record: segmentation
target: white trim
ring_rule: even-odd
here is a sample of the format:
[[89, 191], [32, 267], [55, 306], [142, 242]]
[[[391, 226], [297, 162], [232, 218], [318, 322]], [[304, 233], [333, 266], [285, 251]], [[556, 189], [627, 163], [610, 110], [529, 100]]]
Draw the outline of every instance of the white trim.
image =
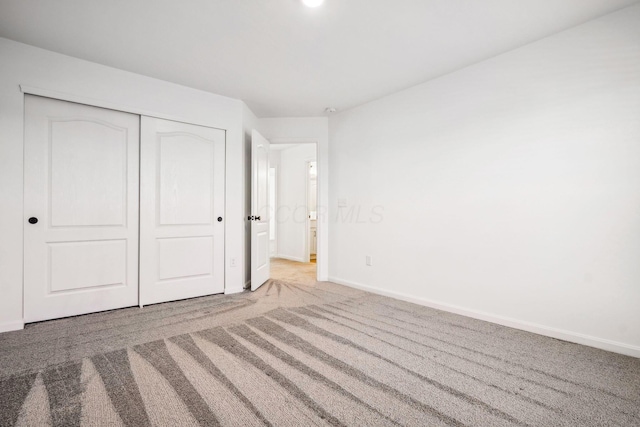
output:
[[318, 139], [316, 138], [296, 138], [298, 137], [293, 138], [289, 137], [291, 138], [268, 138], [269, 142], [273, 144], [305, 144], [318, 143]]
[[423, 298], [416, 297], [397, 292], [384, 290], [335, 277], [329, 277], [329, 281], [335, 283], [404, 301], [473, 318], [554, 338], [630, 356], [640, 358], [640, 347], [578, 333], [502, 316], [484, 312]]
[[207, 127], [223, 130], [228, 130], [212, 124], [204, 122], [200, 122], [163, 114], [121, 104], [113, 103], [106, 101], [65, 92], [61, 92], [53, 90], [34, 87], [21, 84], [19, 86], [22, 93], [50, 98], [113, 110], [145, 116]]
[[14, 331], [25, 329], [24, 328], [25, 323], [22, 321], [12, 321], [14, 322], [9, 322], [1, 323], [0, 326], [0, 333]]
[[[310, 231], [309, 202], [310, 184], [309, 165], [314, 160], [305, 159], [305, 205], [306, 209], [305, 220], [304, 245], [304, 262], [309, 263], [310, 261]], [[317, 146], [316, 148], [316, 161], [317, 159]], [[317, 185], [316, 187], [316, 193], [317, 191]]]
[[277, 258], [284, 259], [297, 262], [305, 262], [304, 259], [301, 258], [284, 255], [276, 254], [278, 255], [275, 255], [271, 258]]
[[[269, 256], [272, 257], [277, 253], [278, 247], [278, 228], [277, 214], [279, 203], [279, 170], [280, 166], [278, 161], [278, 166], [271, 166], [270, 161], [268, 170], [274, 168], [274, 195], [273, 199], [275, 200], [274, 215], [272, 219], [270, 216], [269, 221], [274, 221], [274, 238], [269, 240]], [[271, 242], [274, 242], [274, 253], [271, 252]], [[269, 223], [269, 228], [271, 225]], [[270, 228], [269, 231], [270, 234]]]
[[[310, 248], [311, 232], [311, 219], [309, 215], [309, 201], [311, 182], [309, 171], [311, 163], [316, 162], [316, 170], [318, 167], [317, 158], [318, 150], [316, 145], [316, 154], [315, 158], [309, 158], [305, 159], [306, 170], [305, 171], [305, 199], [307, 210], [306, 221], [305, 240], [304, 244], [305, 252], [304, 258], [307, 263], [311, 263], [311, 252]], [[318, 222], [317, 220], [318, 204], [319, 197], [318, 196], [318, 179], [316, 175], [316, 231]], [[316, 262], [317, 264], [318, 253], [316, 246]], [[316, 235], [317, 237], [317, 230]], [[317, 281], [317, 274], [316, 279]]]
[[233, 288], [229, 289], [225, 288], [224, 295], [227, 295], [240, 293], [244, 292], [245, 289], [241, 287], [242, 288]]

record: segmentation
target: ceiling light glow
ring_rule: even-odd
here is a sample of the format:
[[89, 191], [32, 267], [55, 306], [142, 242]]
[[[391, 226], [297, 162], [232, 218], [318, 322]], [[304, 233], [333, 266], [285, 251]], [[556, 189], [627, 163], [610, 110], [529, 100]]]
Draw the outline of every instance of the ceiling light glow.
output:
[[302, 0], [302, 3], [308, 7], [313, 8], [320, 6], [324, 1], [325, 0]]

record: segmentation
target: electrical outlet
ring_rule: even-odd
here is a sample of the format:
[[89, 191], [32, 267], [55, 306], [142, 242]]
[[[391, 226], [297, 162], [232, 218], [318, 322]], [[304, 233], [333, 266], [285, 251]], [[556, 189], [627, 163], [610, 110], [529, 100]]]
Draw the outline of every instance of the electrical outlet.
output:
[[367, 255], [365, 261], [366, 259], [366, 265], [368, 266], [372, 266], [372, 257], [369, 255]]
[[230, 262], [230, 266], [232, 267], [236, 267], [236, 258], [231, 258]]

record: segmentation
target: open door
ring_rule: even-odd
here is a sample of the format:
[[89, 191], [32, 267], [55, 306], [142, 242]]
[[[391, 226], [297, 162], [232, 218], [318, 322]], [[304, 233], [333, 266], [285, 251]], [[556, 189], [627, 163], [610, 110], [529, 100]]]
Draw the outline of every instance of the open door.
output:
[[269, 205], [268, 192], [269, 150], [270, 146], [269, 141], [253, 129], [252, 135], [251, 214], [248, 218], [251, 222], [251, 291], [256, 290], [270, 278], [269, 237]]

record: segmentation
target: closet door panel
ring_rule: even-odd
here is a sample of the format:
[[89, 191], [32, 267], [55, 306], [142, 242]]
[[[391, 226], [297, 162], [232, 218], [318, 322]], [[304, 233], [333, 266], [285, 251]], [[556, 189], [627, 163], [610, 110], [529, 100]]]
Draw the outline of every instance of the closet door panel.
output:
[[138, 301], [139, 127], [139, 116], [85, 105], [27, 95], [25, 103], [24, 271], [25, 321], [32, 322], [136, 305]]
[[141, 176], [141, 260], [140, 265], [141, 301], [143, 305], [224, 292], [224, 190], [225, 168], [225, 132], [221, 130], [148, 117], [142, 117]]

